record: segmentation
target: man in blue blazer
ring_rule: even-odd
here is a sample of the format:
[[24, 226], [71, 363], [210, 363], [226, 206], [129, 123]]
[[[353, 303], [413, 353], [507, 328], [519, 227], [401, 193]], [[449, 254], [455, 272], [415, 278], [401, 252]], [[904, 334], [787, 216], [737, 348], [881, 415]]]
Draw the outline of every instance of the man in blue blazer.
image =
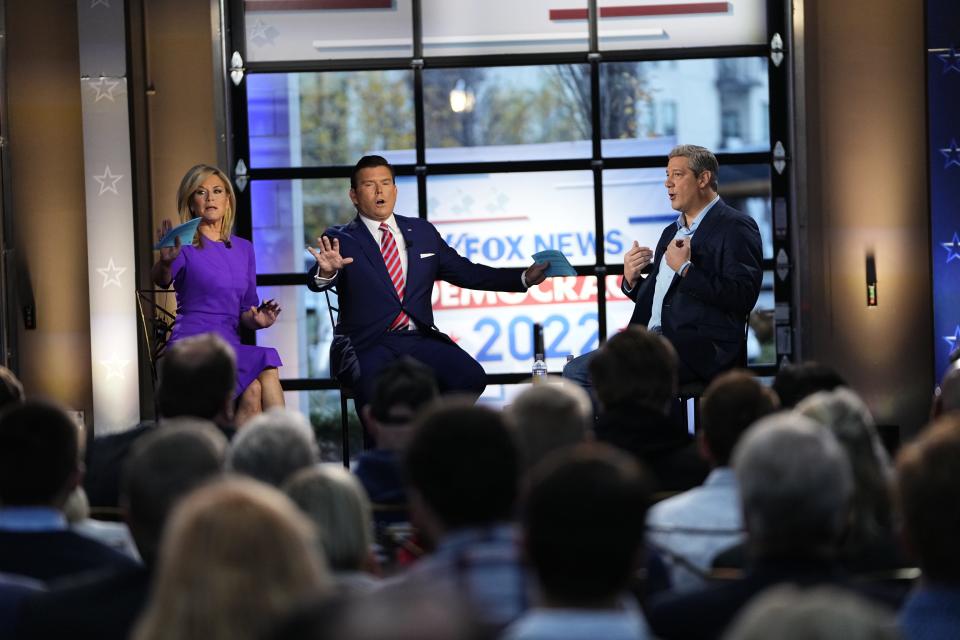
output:
[[343, 383], [353, 387], [358, 410], [369, 400], [377, 373], [388, 363], [406, 354], [434, 369], [441, 392], [463, 392], [479, 396], [485, 387], [485, 372], [475, 360], [435, 326], [430, 298], [435, 280], [443, 280], [467, 289], [520, 292], [543, 281], [548, 264], [535, 264], [525, 270], [517, 268], [495, 268], [470, 262], [447, 244], [429, 221], [394, 214], [397, 191], [393, 167], [381, 156], [363, 156], [353, 170], [349, 195], [359, 215], [351, 222], [329, 228], [310, 251], [317, 261], [308, 274], [308, 287], [314, 291], [335, 290], [339, 303], [339, 315], [331, 348], [331, 372]]
[[[622, 289], [636, 304], [630, 323], [643, 326], [664, 336], [674, 345], [679, 359], [679, 383], [707, 382], [717, 374], [739, 364], [745, 349], [746, 321], [759, 296], [762, 279], [762, 245], [758, 226], [752, 218], [725, 204], [718, 195], [718, 163], [714, 154], [705, 148], [693, 145], [679, 145], [669, 153], [665, 184], [672, 207], [681, 215], [664, 229], [654, 251], [635, 242], [625, 255]], [[563, 375], [588, 385], [587, 365], [591, 352], [567, 364]]]

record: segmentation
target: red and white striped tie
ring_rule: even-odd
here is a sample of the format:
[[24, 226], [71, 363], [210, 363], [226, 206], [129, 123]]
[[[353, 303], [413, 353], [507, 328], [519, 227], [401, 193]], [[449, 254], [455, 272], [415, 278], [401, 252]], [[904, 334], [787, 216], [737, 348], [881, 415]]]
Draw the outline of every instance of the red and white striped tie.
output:
[[[398, 295], [402, 303], [404, 298], [405, 286], [405, 280], [400, 259], [399, 251], [393, 235], [390, 229], [385, 223], [381, 223], [379, 228], [381, 232], [381, 250], [387, 271]], [[389, 330], [403, 330], [409, 327], [409, 319], [406, 313], [401, 311], [390, 325]]]

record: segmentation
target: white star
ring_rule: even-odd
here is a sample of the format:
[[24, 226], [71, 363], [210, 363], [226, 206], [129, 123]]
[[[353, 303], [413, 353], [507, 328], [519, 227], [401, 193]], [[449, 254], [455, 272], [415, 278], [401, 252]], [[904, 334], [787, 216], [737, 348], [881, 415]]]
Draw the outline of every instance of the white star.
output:
[[960, 146], [958, 146], [955, 139], [951, 139], [949, 147], [939, 149], [946, 159], [944, 169], [949, 168], [953, 165], [960, 166]]
[[130, 360], [121, 360], [114, 352], [108, 360], [101, 360], [100, 363], [106, 370], [106, 376], [105, 380], [108, 381], [115, 378], [122, 381], [125, 380], [125, 376], [124, 369], [130, 364]]
[[96, 91], [95, 102], [99, 102], [100, 100], [105, 98], [113, 102], [115, 101], [113, 91], [120, 83], [116, 81], [109, 80], [105, 77], [101, 77], [95, 82], [90, 82], [88, 85]]
[[[111, 192], [118, 195], [117, 186], [118, 181], [122, 179], [125, 175], [112, 174], [110, 170], [109, 165], [105, 165], [105, 170], [103, 174], [99, 176], [95, 175], [93, 177], [100, 185], [98, 196], [107, 192]], [[108, 180], [111, 184], [107, 184]]]
[[958, 347], [958, 342], [960, 342], [960, 325], [956, 325], [955, 332], [952, 336], [943, 336], [943, 338], [950, 346], [950, 351], [952, 352], [954, 348]]
[[949, 252], [946, 261], [948, 264], [955, 259], [960, 260], [960, 236], [955, 231], [951, 242], [941, 243], [944, 248]]
[[273, 44], [274, 39], [279, 35], [279, 31], [274, 27], [265, 22], [259, 17], [256, 22], [251, 26], [249, 39], [260, 46], [267, 44]]
[[107, 8], [110, 8], [109, 0], [92, 0], [90, 8], [92, 9], [99, 5], [101, 5]]
[[96, 269], [104, 278], [102, 288], [105, 288], [110, 285], [114, 284], [118, 287], [123, 287], [119, 277], [126, 271], [126, 267], [118, 267], [113, 263], [115, 262], [111, 256], [106, 267]]

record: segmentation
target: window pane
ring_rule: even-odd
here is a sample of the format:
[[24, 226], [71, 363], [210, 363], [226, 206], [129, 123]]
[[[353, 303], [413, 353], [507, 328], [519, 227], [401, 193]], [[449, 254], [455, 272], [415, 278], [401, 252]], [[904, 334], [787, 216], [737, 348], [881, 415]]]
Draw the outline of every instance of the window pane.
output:
[[716, 152], [769, 151], [769, 98], [766, 58], [735, 58], [726, 59], [671, 60], [609, 63], [600, 66], [602, 141], [602, 153], [608, 157], [664, 155], [678, 142], [702, 145]]
[[[636, 241], [642, 246], [655, 247], [666, 225], [675, 221], [679, 214], [671, 208], [664, 185], [665, 169], [624, 169], [605, 171], [603, 179], [604, 221], [606, 243], [605, 256], [608, 263], [622, 263], [624, 252]], [[751, 216], [757, 221], [763, 245], [764, 258], [773, 259], [769, 167], [765, 165], [727, 165], [720, 167], [720, 194], [726, 203]]]
[[412, 72], [403, 70], [385, 71], [269, 74], [251, 74], [247, 80], [250, 161], [252, 167], [291, 167], [333, 165], [352, 165], [364, 154], [376, 153], [395, 163], [413, 162], [415, 141]]
[[304, 60], [358, 58], [403, 57], [412, 55], [412, 0], [279, 0], [245, 0], [246, 39], [248, 61]]
[[557, 172], [496, 173], [447, 176], [429, 176], [428, 181], [428, 217], [448, 243], [462, 255], [474, 261], [496, 266], [529, 267], [534, 252], [546, 249], [561, 250], [574, 266], [595, 264], [595, 228], [592, 172], [586, 171], [562, 171]]
[[604, 50], [694, 47], [732, 45], [763, 44], [766, 40], [766, 0], [737, 0], [735, 11], [732, 2], [669, 3], [641, 4], [635, 0], [608, 0], [599, 2], [599, 45]]
[[524, 293], [503, 293], [466, 290], [444, 282], [438, 282], [434, 287], [433, 300], [436, 325], [481, 364], [488, 373], [530, 373], [533, 361], [532, 331], [534, 323], [542, 323], [548, 369], [552, 374], [561, 372], [568, 355], [579, 355], [596, 348], [598, 344], [597, 278], [589, 276], [551, 278]]
[[508, 161], [531, 159], [587, 157], [591, 155], [591, 124], [589, 65], [546, 65], [537, 66], [445, 69], [425, 69], [424, 74], [424, 93], [426, 157], [429, 162]]
[[[423, 0], [422, 7], [424, 42], [424, 55], [429, 56], [460, 56], [489, 54], [576, 51], [586, 51], [588, 46], [588, 32], [586, 16], [587, 0], [566, 0], [562, 3], [552, 0], [487, 0], [480, 2], [473, 0]], [[557, 11], [558, 3], [565, 9]], [[567, 15], [574, 19], [563, 19]]]
[[[250, 183], [252, 208], [253, 240], [256, 250], [258, 274], [305, 272], [314, 263], [314, 259], [304, 246], [316, 244], [317, 238], [330, 226], [347, 222], [354, 218], [356, 213], [348, 197], [349, 178], [336, 179], [287, 180], [281, 181], [254, 181]], [[397, 213], [414, 217], [418, 216], [418, 202], [416, 180], [413, 176], [397, 176], [398, 189]]]

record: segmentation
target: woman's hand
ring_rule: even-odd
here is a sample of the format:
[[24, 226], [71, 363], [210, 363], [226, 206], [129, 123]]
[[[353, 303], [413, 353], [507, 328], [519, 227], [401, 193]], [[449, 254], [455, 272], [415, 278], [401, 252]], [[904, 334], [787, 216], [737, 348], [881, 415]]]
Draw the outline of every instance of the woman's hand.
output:
[[[160, 249], [160, 261], [167, 265], [172, 264], [179, 254], [181, 250], [181, 243], [179, 237], [174, 238], [175, 245], [172, 247], [164, 247]], [[161, 226], [157, 231], [158, 242], [173, 228], [172, 223], [167, 219], [163, 219]]]
[[259, 307], [255, 306], [251, 306], [243, 315], [243, 320], [246, 326], [255, 330], [267, 328], [273, 325], [282, 309], [274, 299], [269, 299], [262, 302]]
[[328, 236], [323, 236], [318, 239], [318, 248], [306, 247], [315, 258], [318, 265], [318, 275], [323, 278], [333, 278], [341, 268], [353, 262], [353, 258], [341, 256], [340, 251], [339, 240], [335, 238], [331, 240]]

